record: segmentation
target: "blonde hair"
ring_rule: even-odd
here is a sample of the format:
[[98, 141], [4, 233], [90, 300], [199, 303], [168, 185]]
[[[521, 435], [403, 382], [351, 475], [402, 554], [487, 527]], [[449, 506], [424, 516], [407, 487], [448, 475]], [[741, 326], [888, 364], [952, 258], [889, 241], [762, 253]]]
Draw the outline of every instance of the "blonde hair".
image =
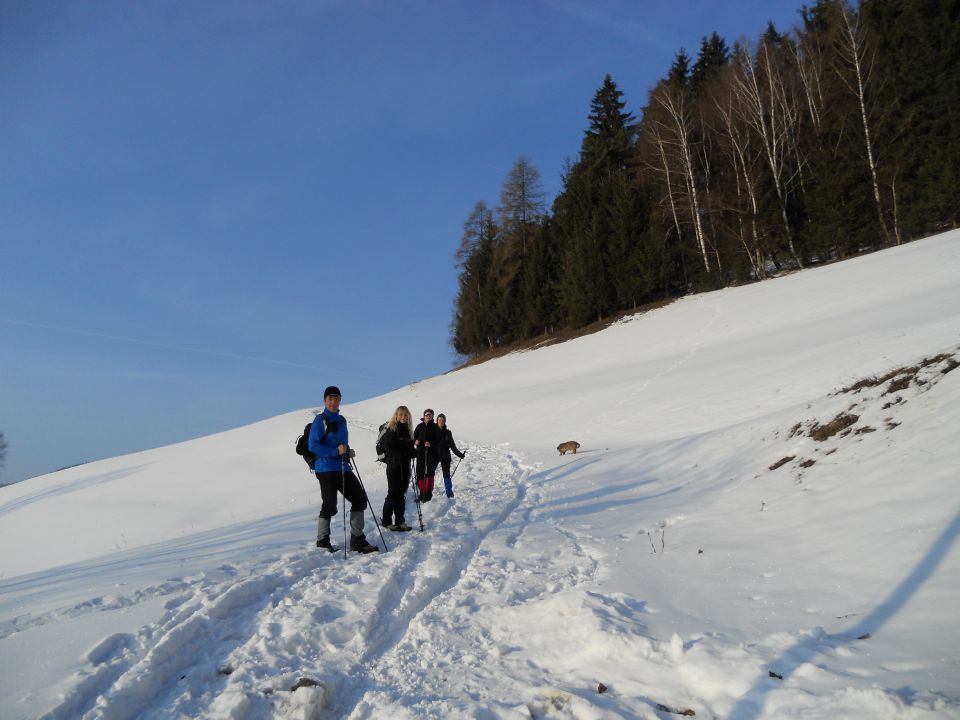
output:
[[399, 417], [401, 413], [405, 413], [407, 417], [407, 423], [410, 424], [412, 416], [409, 410], [406, 406], [401, 405], [397, 407], [389, 422], [389, 428], [395, 431], [400, 420]]

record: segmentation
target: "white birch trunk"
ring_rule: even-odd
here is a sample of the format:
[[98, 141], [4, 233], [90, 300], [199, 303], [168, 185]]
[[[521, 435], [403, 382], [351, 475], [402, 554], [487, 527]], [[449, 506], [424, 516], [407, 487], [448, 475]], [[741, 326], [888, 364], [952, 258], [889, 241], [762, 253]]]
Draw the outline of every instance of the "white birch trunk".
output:
[[859, 21], [859, 16], [854, 16], [854, 11], [844, 6], [842, 14], [844, 21], [843, 45], [841, 53], [853, 72], [853, 82], [843, 79], [857, 99], [863, 128], [866, 154], [878, 218], [885, 244], [890, 244], [890, 238], [883, 211], [867, 109], [866, 94], [866, 86], [872, 67], [872, 54], [868, 48], [865, 36]]

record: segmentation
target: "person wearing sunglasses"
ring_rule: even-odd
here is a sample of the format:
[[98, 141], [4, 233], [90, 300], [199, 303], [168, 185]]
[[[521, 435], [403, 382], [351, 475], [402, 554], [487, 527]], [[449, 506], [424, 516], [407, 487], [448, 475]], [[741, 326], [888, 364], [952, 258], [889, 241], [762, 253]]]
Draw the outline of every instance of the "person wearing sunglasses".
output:
[[434, 411], [428, 408], [424, 411], [422, 420], [415, 430], [414, 435], [414, 444], [417, 454], [416, 474], [418, 491], [422, 502], [429, 502], [432, 498], [434, 486], [434, 477], [439, 458], [437, 451], [440, 434], [438, 426], [434, 422]]

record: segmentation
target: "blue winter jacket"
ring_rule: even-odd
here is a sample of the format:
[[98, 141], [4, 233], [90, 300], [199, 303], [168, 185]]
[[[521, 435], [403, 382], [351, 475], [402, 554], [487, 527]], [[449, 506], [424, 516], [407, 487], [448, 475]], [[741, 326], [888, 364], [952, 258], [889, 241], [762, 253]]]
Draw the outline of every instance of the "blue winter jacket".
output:
[[[308, 449], [317, 456], [314, 466], [314, 472], [340, 472], [342, 467], [338, 448], [340, 444], [348, 445], [348, 432], [346, 419], [338, 413], [333, 413], [325, 408], [322, 413], [317, 416], [312, 424], [308, 440]], [[344, 455], [342, 459], [347, 463], [342, 469], [350, 470], [349, 456]], [[324, 438], [325, 421], [328, 430]]]

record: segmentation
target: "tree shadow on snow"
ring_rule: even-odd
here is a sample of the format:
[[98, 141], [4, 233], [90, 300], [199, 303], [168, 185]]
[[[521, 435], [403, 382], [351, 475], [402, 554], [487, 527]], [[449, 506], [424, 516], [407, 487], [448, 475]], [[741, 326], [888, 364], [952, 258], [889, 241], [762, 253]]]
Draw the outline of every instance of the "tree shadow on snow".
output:
[[[643, 496], [624, 499], [613, 498], [598, 502], [571, 506], [550, 512], [551, 517], [568, 519], [578, 516], [587, 516], [615, 508], [620, 508], [637, 505], [672, 494], [679, 491], [681, 487], [674, 487], [661, 492]], [[592, 494], [595, 497], [601, 497], [616, 491], [616, 488], [609, 488]], [[577, 500], [566, 500], [555, 504], [567, 505]], [[578, 496], [579, 500], [589, 499], [588, 496]]]
[[583, 459], [585, 460], [574, 459], [564, 465], [540, 471], [529, 478], [531, 482], [543, 483], [548, 481], [553, 482], [561, 479], [573, 473], [586, 468], [593, 464], [599, 462], [599, 459]]
[[125, 478], [135, 474], [153, 463], [144, 463], [100, 474], [94, 474], [37, 491], [0, 505], [0, 517], [28, 506], [36, 502], [50, 497], [67, 495], [96, 486]]
[[[907, 577], [898, 585], [882, 603], [853, 627], [842, 633], [826, 634], [805, 638], [787, 650], [769, 666], [783, 678], [774, 680], [767, 674], [762, 675], [748, 692], [740, 698], [729, 714], [729, 720], [753, 720], [760, 716], [769, 693], [778, 687], [801, 666], [812, 661], [827, 650], [847, 645], [852, 641], [877, 632], [892, 618], [903, 609], [913, 596], [934, 573], [952, 547], [960, 532], [960, 513], [959, 512], [936, 540]], [[901, 697], [907, 697], [912, 690], [905, 688], [897, 691]]]
[[154, 567], [158, 578], [163, 578], [163, 582], [180, 579], [184, 565], [201, 561], [208, 567], [219, 561], [230, 563], [245, 557], [244, 548], [268, 557], [271, 551], [281, 554], [308, 545], [307, 541], [313, 537], [316, 517], [311, 511], [297, 510], [267, 517], [237, 522], [228, 526], [208, 529], [191, 534], [58, 566], [0, 581], [0, 592], [3, 596], [2, 609], [14, 599], [20, 604], [28, 605], [32, 598], [48, 593], [51, 587], [71, 588], [82, 587], [98, 582], [104, 586], [123, 581], [129, 573], [147, 571]]
[[645, 480], [627, 481], [617, 483], [601, 484], [596, 487], [571, 496], [561, 497], [544, 502], [540, 506], [543, 510], [558, 518], [589, 515], [615, 508], [636, 505], [677, 492], [683, 488], [679, 485], [656, 493], [639, 496], [630, 496], [624, 497], [620, 494], [634, 491], [639, 487], [656, 482], [658, 478], [650, 478]]

